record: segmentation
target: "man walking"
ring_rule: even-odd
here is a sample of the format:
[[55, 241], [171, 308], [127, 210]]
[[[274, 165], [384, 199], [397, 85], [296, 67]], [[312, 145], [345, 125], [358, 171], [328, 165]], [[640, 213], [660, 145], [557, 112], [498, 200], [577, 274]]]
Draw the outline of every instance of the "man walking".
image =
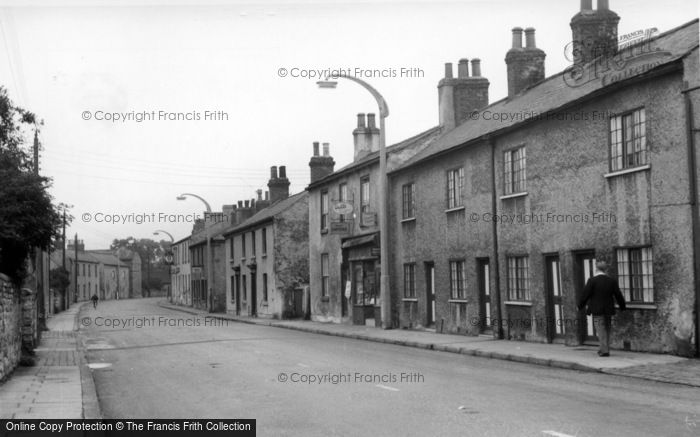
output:
[[609, 357], [609, 344], [611, 325], [611, 319], [615, 312], [614, 301], [617, 301], [620, 310], [624, 311], [626, 307], [624, 298], [621, 292], [617, 281], [608, 275], [608, 266], [606, 262], [599, 260], [596, 264], [596, 270], [595, 275], [588, 280], [585, 286], [581, 297], [578, 304], [579, 311], [588, 305], [587, 314], [592, 314], [595, 328], [599, 339], [600, 344], [598, 355], [602, 357]]
[[98, 302], [99, 298], [96, 292], [91, 298], [91, 299], [93, 303], [93, 306], [96, 310]]

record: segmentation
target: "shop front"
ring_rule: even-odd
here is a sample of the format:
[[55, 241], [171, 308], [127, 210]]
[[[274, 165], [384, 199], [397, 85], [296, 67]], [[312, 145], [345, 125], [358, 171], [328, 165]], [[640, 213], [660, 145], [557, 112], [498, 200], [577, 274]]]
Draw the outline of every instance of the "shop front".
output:
[[352, 237], [344, 240], [342, 245], [343, 255], [343, 267], [345, 279], [345, 297], [349, 302], [352, 323], [358, 325], [381, 326], [380, 293], [379, 281], [380, 275], [380, 266], [378, 234], [374, 233], [368, 235]]

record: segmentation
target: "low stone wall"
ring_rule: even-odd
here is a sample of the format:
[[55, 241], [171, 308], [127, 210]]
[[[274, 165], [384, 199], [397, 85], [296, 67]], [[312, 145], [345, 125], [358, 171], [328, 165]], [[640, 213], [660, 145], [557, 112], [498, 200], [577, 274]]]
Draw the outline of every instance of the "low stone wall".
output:
[[7, 276], [0, 274], [0, 381], [5, 380], [19, 362], [22, 351], [22, 335], [20, 327], [22, 322], [22, 308], [19, 290], [11, 284]]

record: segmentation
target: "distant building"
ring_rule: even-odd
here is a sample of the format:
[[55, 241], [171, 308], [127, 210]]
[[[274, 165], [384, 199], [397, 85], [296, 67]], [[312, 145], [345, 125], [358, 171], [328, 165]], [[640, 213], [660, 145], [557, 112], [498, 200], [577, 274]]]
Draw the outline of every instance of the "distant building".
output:
[[192, 306], [191, 285], [190, 248], [190, 235], [184, 238], [175, 242], [170, 246], [173, 254], [173, 263], [171, 267], [171, 288], [170, 301], [175, 304], [188, 306]]

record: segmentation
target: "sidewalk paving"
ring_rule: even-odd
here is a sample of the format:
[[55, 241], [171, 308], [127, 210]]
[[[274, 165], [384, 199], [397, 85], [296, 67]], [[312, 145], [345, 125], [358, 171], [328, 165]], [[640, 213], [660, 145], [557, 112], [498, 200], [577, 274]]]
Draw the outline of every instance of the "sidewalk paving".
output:
[[94, 384], [77, 331], [77, 318], [82, 304], [75, 304], [71, 308], [52, 317], [46, 321], [48, 331], [42, 332], [40, 343], [35, 349], [35, 365], [31, 367], [17, 367], [8, 380], [0, 385], [0, 418], [5, 419], [97, 419], [101, 418]]
[[397, 329], [386, 330], [363, 326], [327, 323], [298, 320], [281, 320], [245, 317], [218, 313], [210, 313], [192, 308], [174, 305], [161, 300], [159, 306], [188, 313], [245, 323], [290, 329], [319, 334], [340, 336], [350, 338], [489, 358], [506, 360], [582, 371], [606, 373], [668, 383], [673, 383], [700, 387], [700, 360], [661, 354], [644, 353], [613, 350], [610, 357], [597, 357], [597, 347], [587, 345], [572, 347], [559, 344], [549, 344], [515, 341], [497, 340], [490, 337], [442, 334], [426, 331], [404, 330]]

